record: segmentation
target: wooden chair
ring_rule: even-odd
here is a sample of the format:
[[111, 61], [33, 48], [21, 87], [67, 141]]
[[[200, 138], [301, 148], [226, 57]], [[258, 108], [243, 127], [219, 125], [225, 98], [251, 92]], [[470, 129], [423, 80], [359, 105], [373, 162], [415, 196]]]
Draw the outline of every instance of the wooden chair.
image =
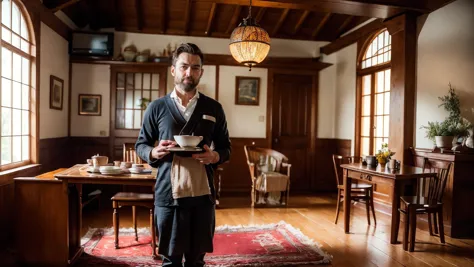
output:
[[[374, 206], [373, 195], [373, 184], [362, 184], [352, 183], [351, 188], [351, 199], [357, 202], [364, 201], [366, 205], [367, 221], [370, 226], [370, 212], [369, 205], [372, 210], [375, 225], [376, 223], [376, 219]], [[342, 169], [339, 165], [346, 163], [355, 163], [360, 162], [361, 158], [359, 157], [344, 157], [340, 155], [333, 155], [333, 161], [338, 191], [337, 198], [337, 204], [335, 220], [335, 224], [337, 224], [341, 204], [340, 203], [344, 201], [344, 187], [342, 178]]]
[[[283, 204], [283, 197], [285, 200], [285, 205], [288, 206], [290, 185], [290, 172], [291, 164], [288, 163], [288, 158], [280, 152], [270, 149], [257, 147], [253, 145], [249, 146], [244, 146], [247, 162], [249, 168], [252, 185], [251, 190], [251, 206], [253, 207], [258, 200], [259, 196], [259, 193], [263, 193], [274, 192], [268, 190], [260, 184], [257, 183], [265, 179], [271, 190], [272, 180], [281, 182], [286, 180], [286, 184], [277, 186], [284, 190], [275, 190], [276, 192], [280, 191], [280, 204]], [[264, 158], [267, 162], [264, 167], [261, 163], [261, 158]]]
[[152, 238], [152, 256], [156, 258], [156, 236], [155, 232], [154, 211], [154, 205], [153, 194], [145, 194], [129, 192], [119, 192], [111, 198], [114, 210], [113, 215], [113, 223], [115, 238], [115, 248], [118, 249], [119, 247], [119, 214], [118, 209], [124, 206], [132, 206], [133, 225], [135, 232], [135, 240], [138, 241], [137, 225], [136, 216], [136, 206], [142, 206], [148, 208], [150, 212], [150, 227]]
[[[150, 209], [150, 228], [152, 235], [152, 239], [153, 257], [156, 257], [156, 251], [155, 253], [156, 243], [156, 237], [154, 220], [153, 216], [154, 206], [154, 197], [153, 193], [149, 193], [129, 192], [129, 188], [123, 185], [123, 190], [128, 192], [118, 192], [111, 198], [114, 210], [113, 217], [113, 222], [115, 234], [115, 248], [118, 248], [119, 220], [119, 216], [118, 209], [124, 206], [132, 206], [132, 215], [133, 225], [135, 232], [136, 240], [138, 240], [137, 226], [136, 219], [136, 206], [142, 206]], [[130, 162], [138, 164], [142, 164], [143, 160], [139, 158], [136, 153], [134, 143], [123, 143], [123, 161]], [[149, 191], [149, 188], [145, 189]]]
[[[401, 196], [400, 199], [401, 206], [399, 212], [403, 214], [405, 220], [404, 225], [403, 246], [404, 250], [408, 250], [408, 243], [409, 245], [409, 251], [413, 253], [416, 233], [416, 222], [418, 214], [427, 214], [430, 235], [433, 235], [433, 226], [437, 235], [439, 229], [440, 242], [445, 244], [443, 217], [443, 197], [447, 181], [448, 180], [453, 163], [440, 161], [430, 160], [425, 157], [423, 167], [424, 171], [436, 172], [437, 173], [436, 177], [421, 179], [418, 182], [418, 192], [417, 196]], [[432, 214], [433, 216], [433, 225], [432, 224]]]

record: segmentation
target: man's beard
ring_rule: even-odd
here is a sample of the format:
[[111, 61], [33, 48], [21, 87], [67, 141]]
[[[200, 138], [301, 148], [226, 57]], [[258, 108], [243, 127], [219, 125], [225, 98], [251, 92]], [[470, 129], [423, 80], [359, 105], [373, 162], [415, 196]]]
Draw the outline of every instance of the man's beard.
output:
[[[178, 86], [186, 92], [190, 92], [194, 90], [198, 84], [199, 82], [199, 78], [196, 82], [192, 77], [186, 77], [184, 78], [183, 78], [179, 81], [175, 81]], [[185, 80], [191, 81], [191, 83], [184, 83]]]

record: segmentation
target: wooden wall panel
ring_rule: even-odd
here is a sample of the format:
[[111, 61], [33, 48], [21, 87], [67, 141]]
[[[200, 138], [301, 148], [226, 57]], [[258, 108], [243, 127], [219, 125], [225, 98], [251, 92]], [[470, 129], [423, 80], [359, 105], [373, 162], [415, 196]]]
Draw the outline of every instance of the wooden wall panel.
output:
[[69, 166], [75, 164], [86, 163], [86, 159], [90, 158], [94, 155], [98, 154], [107, 156], [111, 158], [109, 147], [109, 137], [70, 137], [69, 142], [70, 153], [67, 155], [71, 155], [70, 162]]
[[14, 216], [13, 218], [14, 210], [14, 184], [12, 181], [11, 183], [0, 185], [0, 229], [2, 229], [0, 232], [0, 248], [11, 243], [13, 231], [12, 231], [14, 224]]
[[41, 171], [44, 172], [48, 172], [55, 169], [62, 168], [72, 165], [71, 157], [74, 157], [73, 153], [69, 153], [72, 148], [68, 137], [61, 137], [59, 138], [54, 138], [40, 139], [39, 144], [39, 162], [42, 166]]

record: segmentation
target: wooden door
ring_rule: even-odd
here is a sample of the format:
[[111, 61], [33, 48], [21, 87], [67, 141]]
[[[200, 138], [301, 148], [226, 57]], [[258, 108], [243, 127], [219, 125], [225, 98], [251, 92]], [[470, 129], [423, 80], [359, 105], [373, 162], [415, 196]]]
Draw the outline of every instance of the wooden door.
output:
[[143, 116], [146, 106], [141, 104], [146, 104], [166, 94], [167, 66], [155, 66], [145, 65], [143, 66], [112, 66], [111, 71], [111, 111], [110, 115], [111, 119], [110, 130], [110, 153], [113, 160], [122, 160], [123, 154], [123, 143], [135, 143], [142, 125]]
[[291, 171], [291, 191], [308, 191], [311, 189], [313, 157], [317, 118], [316, 114], [317, 78], [317, 74], [281, 73], [273, 72], [272, 87], [273, 87], [272, 124], [272, 148], [286, 155], [289, 159], [289, 163], [292, 164]]

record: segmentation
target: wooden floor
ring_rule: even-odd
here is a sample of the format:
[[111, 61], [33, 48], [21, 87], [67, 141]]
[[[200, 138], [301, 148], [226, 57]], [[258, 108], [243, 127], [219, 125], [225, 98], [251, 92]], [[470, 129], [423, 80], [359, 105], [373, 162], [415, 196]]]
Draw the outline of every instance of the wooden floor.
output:
[[[433, 266], [474, 266], [474, 240], [446, 238], [446, 244], [441, 244], [438, 237], [430, 236], [428, 232], [417, 230], [415, 252], [408, 252], [404, 251], [401, 244], [393, 245], [389, 244], [390, 232], [390, 216], [377, 212], [377, 225], [367, 225], [365, 209], [357, 208], [352, 209], [351, 234], [345, 234], [343, 228], [343, 213], [340, 214], [338, 224], [334, 225], [335, 205], [335, 195], [320, 195], [318, 196], [302, 196], [290, 197], [290, 204], [288, 208], [265, 207], [250, 208], [250, 197], [242, 197], [222, 198], [221, 206], [216, 212], [216, 225], [260, 224], [275, 223], [283, 220], [301, 230], [304, 234], [321, 244], [323, 249], [333, 256], [332, 266], [414, 266], [418, 267]], [[112, 210], [103, 209], [97, 210], [91, 208], [84, 211], [82, 232], [86, 233], [89, 227], [112, 227]], [[132, 227], [131, 208], [127, 207], [121, 209], [121, 227]], [[149, 223], [147, 209], [141, 209], [138, 214], [138, 227], [147, 227]], [[403, 228], [401, 226], [399, 238], [400, 242]]]

